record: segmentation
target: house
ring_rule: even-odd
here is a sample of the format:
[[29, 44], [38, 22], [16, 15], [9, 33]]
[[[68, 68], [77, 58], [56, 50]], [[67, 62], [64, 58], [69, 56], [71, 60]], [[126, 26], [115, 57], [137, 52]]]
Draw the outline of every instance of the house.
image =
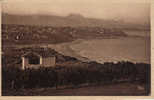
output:
[[47, 52], [38, 52], [40, 53], [34, 52], [28, 52], [22, 55], [22, 69], [24, 70], [26, 68], [32, 68], [47, 67], [54, 67], [56, 63], [56, 57], [51, 54]]

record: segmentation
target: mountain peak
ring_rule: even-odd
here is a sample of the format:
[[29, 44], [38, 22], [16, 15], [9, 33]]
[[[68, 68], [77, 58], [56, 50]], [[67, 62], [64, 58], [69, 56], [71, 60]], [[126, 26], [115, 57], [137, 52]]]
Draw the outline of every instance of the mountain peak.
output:
[[84, 16], [80, 14], [72, 13], [68, 15], [67, 18], [84, 18]]

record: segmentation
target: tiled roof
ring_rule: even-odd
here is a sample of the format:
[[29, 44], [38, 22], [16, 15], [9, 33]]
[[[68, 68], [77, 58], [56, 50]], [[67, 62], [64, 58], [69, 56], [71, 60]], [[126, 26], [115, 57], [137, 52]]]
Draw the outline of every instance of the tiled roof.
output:
[[29, 50], [25, 51], [25, 53], [21, 56], [23, 57], [27, 57], [33, 55], [39, 56], [40, 58], [40, 56], [43, 57], [54, 57], [55, 55], [55, 54], [54, 50], [50, 51], [52, 50], [42, 49], [32, 49], [34, 50]]

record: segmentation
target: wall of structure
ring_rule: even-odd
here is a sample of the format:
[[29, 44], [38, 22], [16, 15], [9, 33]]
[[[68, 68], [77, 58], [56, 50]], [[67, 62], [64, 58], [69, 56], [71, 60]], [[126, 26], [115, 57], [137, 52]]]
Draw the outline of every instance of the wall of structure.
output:
[[55, 57], [45, 57], [47, 58], [42, 58], [42, 66], [46, 67], [55, 66], [56, 61]]
[[22, 57], [22, 68], [23, 70], [28, 67], [29, 68], [38, 68], [42, 66], [45, 67], [54, 67], [56, 63], [56, 58], [54, 57], [46, 57], [42, 58], [41, 56], [40, 60], [40, 64], [35, 64], [37, 65], [33, 64], [29, 64], [29, 62], [28, 58]]
[[25, 65], [21, 68], [23, 69], [28, 68], [26, 67], [31, 68], [37, 68], [41, 65], [39, 64], [34, 65], [36, 64], [29, 64], [29, 59], [27, 58], [22, 59], [25, 61], [21, 61], [25, 63], [21, 65]]
[[24, 57], [22, 57], [22, 69], [24, 70], [26, 66], [30, 65], [29, 64], [28, 59]]

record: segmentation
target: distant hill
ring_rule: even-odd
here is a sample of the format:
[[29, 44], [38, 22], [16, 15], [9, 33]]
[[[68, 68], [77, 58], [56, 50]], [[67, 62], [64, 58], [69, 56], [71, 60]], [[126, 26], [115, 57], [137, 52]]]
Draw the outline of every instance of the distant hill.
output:
[[57, 43], [70, 42], [77, 39], [85, 39], [102, 38], [110, 38], [122, 36], [128, 36], [120, 29], [112, 29], [97, 27], [61, 27], [43, 26], [38, 26], [26, 25], [2, 24], [2, 43], [7, 44], [27, 44], [50, 43], [54, 44]]
[[80, 27], [95, 27], [112, 28], [125, 28], [132, 29], [130, 28], [142, 29], [146, 29], [150, 28], [150, 23], [149, 23], [145, 25], [136, 24], [132, 23], [125, 23], [121, 21], [109, 20], [100, 19], [92, 18], [87, 18], [79, 14], [71, 14], [67, 16], [63, 16], [49, 15], [18, 15], [14, 14], [2, 13], [2, 23], [5, 24], [10, 24], [27, 25], [37, 25], [48, 26], [52, 26], [56, 27], [63, 26]]

